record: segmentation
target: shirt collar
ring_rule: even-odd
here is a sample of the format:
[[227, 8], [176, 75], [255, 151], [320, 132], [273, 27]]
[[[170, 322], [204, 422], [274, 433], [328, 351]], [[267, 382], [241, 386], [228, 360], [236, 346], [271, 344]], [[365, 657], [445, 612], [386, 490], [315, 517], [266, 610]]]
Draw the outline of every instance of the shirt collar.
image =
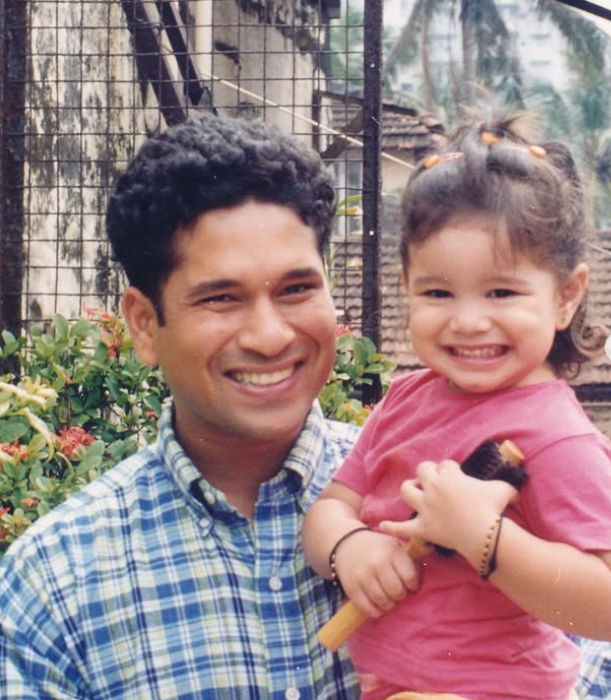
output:
[[[329, 432], [328, 426], [317, 400], [310, 409], [301, 432], [278, 474], [262, 486], [263, 491], [278, 489], [278, 480], [291, 483], [291, 490], [299, 489], [302, 509], [307, 510], [313, 498], [310, 488], [315, 477], [317, 467], [324, 456], [325, 443]], [[169, 398], [164, 404], [159, 424], [158, 441], [162, 460], [171, 477], [185, 497], [187, 501], [199, 510], [203, 507], [201, 493], [208, 495], [206, 507], [225, 503], [224, 494], [210, 485], [201, 474], [179, 444], [173, 426], [173, 402]]]

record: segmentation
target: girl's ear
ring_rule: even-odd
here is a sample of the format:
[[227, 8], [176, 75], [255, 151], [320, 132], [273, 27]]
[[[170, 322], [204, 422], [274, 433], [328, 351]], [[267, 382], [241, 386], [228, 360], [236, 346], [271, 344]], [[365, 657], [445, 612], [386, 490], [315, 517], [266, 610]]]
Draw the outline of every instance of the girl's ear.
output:
[[133, 341], [136, 354], [146, 364], [153, 366], [158, 365], [156, 346], [156, 341], [159, 324], [157, 312], [153, 303], [148, 297], [135, 287], [131, 286], [124, 293], [122, 305], [123, 313]]
[[408, 278], [405, 270], [403, 265], [400, 264], [397, 269], [398, 269], [398, 273], [402, 283], [405, 291], [408, 292]]
[[560, 295], [557, 315], [556, 326], [557, 330], [565, 330], [570, 324], [576, 311], [584, 296], [587, 288], [589, 277], [589, 269], [585, 263], [580, 263], [567, 278], [561, 284], [559, 293]]

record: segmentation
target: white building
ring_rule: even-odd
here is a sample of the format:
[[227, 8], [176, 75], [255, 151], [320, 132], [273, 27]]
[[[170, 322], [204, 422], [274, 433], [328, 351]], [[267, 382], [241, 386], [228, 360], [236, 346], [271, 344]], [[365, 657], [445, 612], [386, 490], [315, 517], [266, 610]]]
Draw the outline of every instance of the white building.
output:
[[[565, 43], [559, 31], [548, 18], [538, 16], [535, 0], [502, 0], [495, 3], [510, 34], [514, 49], [519, 57], [525, 84], [534, 81], [548, 82], [557, 90], [561, 91], [566, 87], [569, 74], [565, 53]], [[452, 63], [461, 64], [460, 26], [458, 17], [460, 4], [447, 0], [447, 12], [435, 16], [430, 35], [430, 49], [433, 69], [442, 73], [449, 71]], [[409, 18], [416, 0], [384, 0], [384, 22], [391, 35], [396, 37]], [[403, 94], [417, 98], [420, 87], [418, 83], [418, 67], [409, 67], [399, 70], [394, 88]]]

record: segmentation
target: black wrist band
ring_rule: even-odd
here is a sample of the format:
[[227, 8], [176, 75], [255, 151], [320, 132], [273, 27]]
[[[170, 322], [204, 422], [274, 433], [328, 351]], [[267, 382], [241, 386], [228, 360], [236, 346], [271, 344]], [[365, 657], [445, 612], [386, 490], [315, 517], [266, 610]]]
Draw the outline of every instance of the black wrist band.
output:
[[335, 561], [338, 549], [341, 544], [352, 535], [365, 530], [370, 530], [370, 528], [366, 526], [360, 526], [344, 534], [334, 545], [329, 555], [329, 565], [331, 572], [331, 580], [334, 586], [343, 593], [344, 593], [341, 583], [337, 574]]

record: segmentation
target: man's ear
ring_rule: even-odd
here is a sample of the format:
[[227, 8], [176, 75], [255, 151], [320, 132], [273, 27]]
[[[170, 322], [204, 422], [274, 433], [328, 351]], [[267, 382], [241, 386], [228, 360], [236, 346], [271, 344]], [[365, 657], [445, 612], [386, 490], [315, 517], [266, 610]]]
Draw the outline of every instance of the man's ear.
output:
[[557, 330], [565, 330], [570, 324], [574, 315], [586, 292], [589, 279], [589, 271], [588, 266], [584, 263], [580, 263], [573, 271], [568, 278], [561, 282], [560, 291], [560, 297], [557, 314], [556, 326]]
[[122, 304], [123, 314], [133, 341], [136, 354], [145, 364], [156, 366], [158, 362], [156, 347], [157, 336], [159, 325], [156, 308], [151, 300], [137, 288], [130, 286], [124, 293]]

